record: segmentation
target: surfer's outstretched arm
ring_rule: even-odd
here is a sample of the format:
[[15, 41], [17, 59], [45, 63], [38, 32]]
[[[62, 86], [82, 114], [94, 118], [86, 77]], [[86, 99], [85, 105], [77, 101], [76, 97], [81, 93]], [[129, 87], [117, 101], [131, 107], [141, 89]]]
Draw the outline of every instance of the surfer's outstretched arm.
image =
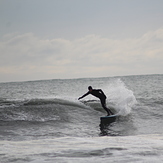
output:
[[77, 99], [79, 100], [90, 94], [88, 91], [87, 93]]

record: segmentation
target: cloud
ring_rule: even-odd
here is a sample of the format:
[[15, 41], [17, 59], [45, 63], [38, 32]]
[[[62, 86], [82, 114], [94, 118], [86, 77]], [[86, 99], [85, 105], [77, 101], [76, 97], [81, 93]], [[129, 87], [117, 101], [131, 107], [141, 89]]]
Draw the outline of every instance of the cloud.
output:
[[[96, 35], [89, 35], [78, 39], [70, 40], [63, 39], [59, 38], [53, 39], [42, 39], [37, 37], [32, 33], [26, 33], [21, 35], [17, 34], [6, 35], [1, 39], [0, 44], [0, 76], [6, 78], [6, 80], [29, 80], [37, 79], [56, 78], [65, 78], [88, 77], [120, 75], [136, 74], [149, 73], [162, 73], [163, 67], [163, 28], [153, 31], [148, 32], [139, 38], [131, 39], [125, 39], [117, 40], [106, 38]], [[16, 78], [12, 77], [15, 76]]]

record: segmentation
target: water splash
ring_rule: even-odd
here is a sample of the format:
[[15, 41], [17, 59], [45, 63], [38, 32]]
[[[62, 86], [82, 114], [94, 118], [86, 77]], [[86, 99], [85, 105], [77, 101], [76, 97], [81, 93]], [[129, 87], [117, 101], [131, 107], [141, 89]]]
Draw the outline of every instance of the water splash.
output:
[[125, 116], [131, 113], [132, 108], [137, 102], [132, 90], [128, 89], [125, 84], [121, 79], [116, 79], [115, 81], [110, 84], [109, 85], [107, 89], [107, 94], [108, 98], [107, 101], [107, 105], [113, 107], [115, 110], [117, 115]]

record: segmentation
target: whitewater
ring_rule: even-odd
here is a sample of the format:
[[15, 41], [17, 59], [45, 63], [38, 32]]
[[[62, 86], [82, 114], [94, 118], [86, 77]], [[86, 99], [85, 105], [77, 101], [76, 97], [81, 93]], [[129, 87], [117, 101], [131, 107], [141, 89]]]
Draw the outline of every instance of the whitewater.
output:
[[[20, 82], [0, 83], [0, 163], [7, 163], [11, 162], [20, 163], [28, 162], [32, 163], [67, 163], [78, 162], [82, 163], [87, 162], [97, 163], [102, 162], [145, 162], [149, 163], [158, 162], [163, 162], [163, 130], [162, 126], [163, 122], [163, 75], [137, 75], [133, 76], [110, 77], [98, 78], [68, 79], [60, 79], [33, 81]], [[90, 85], [95, 89], [102, 89], [107, 97], [107, 105], [117, 116], [116, 120], [112, 123], [108, 124], [103, 128], [99, 117], [107, 115], [105, 111], [102, 107], [99, 100], [95, 97], [90, 95], [79, 101], [78, 98], [87, 92]]]

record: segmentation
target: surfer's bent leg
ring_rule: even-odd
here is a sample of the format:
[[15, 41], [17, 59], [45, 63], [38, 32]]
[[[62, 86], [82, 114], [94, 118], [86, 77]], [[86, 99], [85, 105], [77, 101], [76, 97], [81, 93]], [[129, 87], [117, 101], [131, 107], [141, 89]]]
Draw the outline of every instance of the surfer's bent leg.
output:
[[108, 115], [112, 115], [114, 114], [110, 111], [111, 110], [107, 108], [106, 105], [106, 100], [107, 99], [104, 98], [100, 99], [102, 107], [103, 107], [108, 114]]

